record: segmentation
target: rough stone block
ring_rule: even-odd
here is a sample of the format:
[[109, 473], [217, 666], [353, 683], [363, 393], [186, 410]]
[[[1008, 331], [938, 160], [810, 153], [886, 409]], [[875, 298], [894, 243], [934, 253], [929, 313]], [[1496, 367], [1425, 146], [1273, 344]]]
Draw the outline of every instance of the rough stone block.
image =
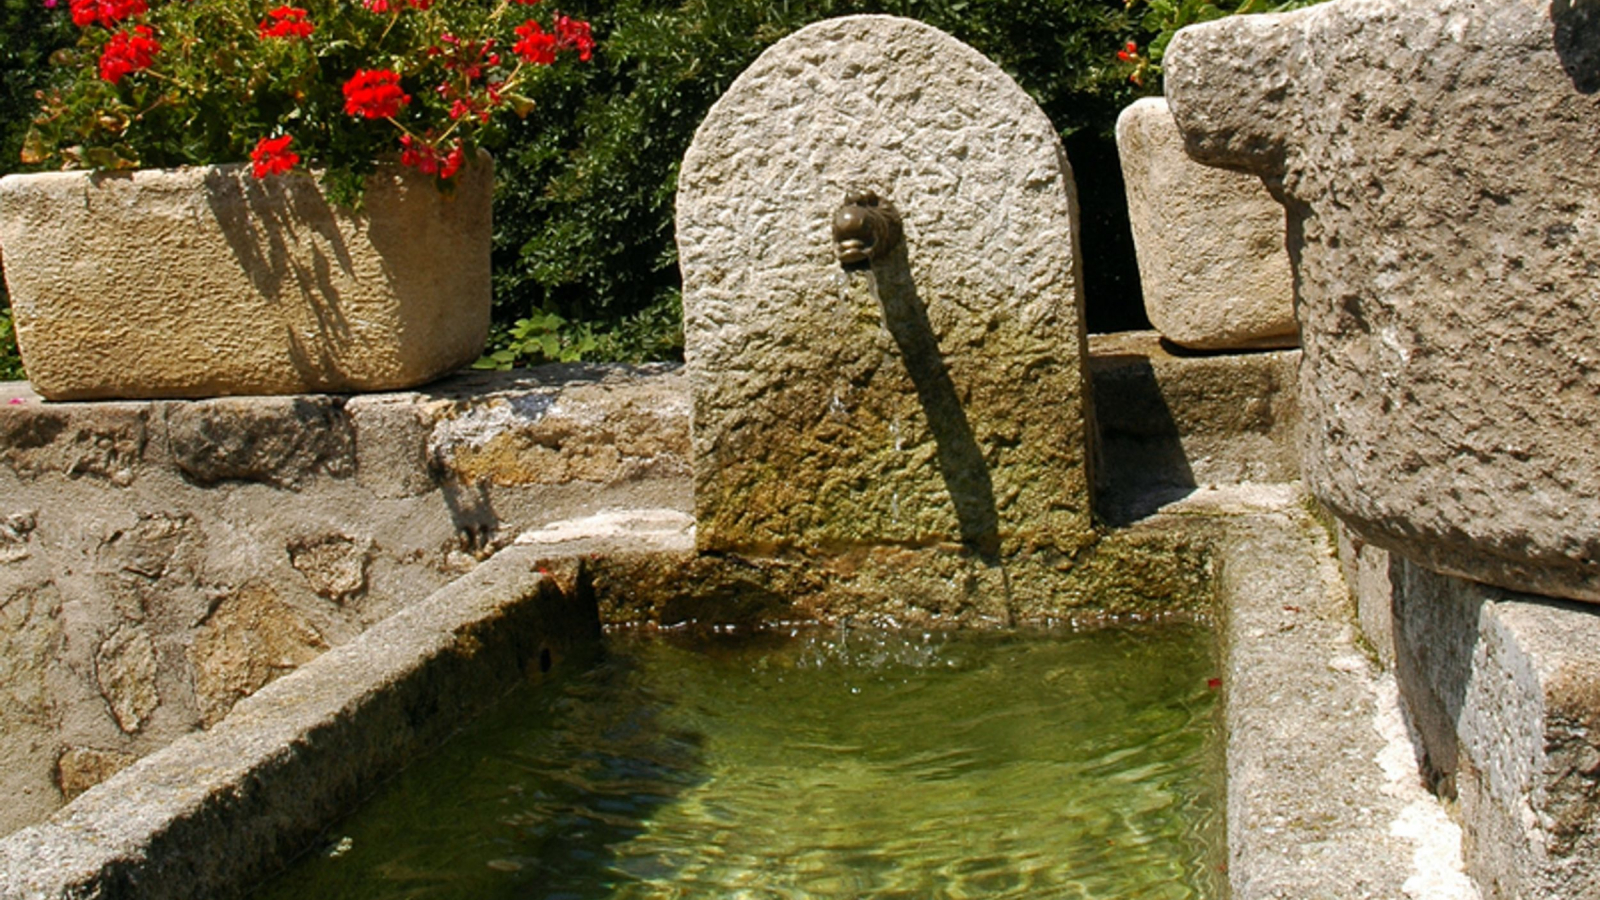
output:
[[1185, 155], [1182, 139], [1164, 98], [1144, 98], [1127, 107], [1117, 119], [1116, 135], [1147, 316], [1164, 337], [1185, 348], [1205, 350], [1294, 347], [1298, 341], [1289, 258], [1285, 245], [1284, 212], [1257, 177], [1200, 165]]
[[24, 397], [14, 393], [9, 399], [25, 401], [0, 409], [0, 465], [31, 481], [45, 474], [62, 474], [69, 477], [102, 480], [119, 487], [130, 486], [145, 455], [149, 438], [149, 408], [135, 404], [103, 404], [91, 411], [78, 407], [41, 408], [27, 403]]
[[1099, 444], [1097, 505], [1102, 516], [1114, 523], [1141, 517], [1159, 505], [1192, 492], [1198, 486], [1252, 482], [1283, 483], [1299, 479], [1298, 432], [1297, 351], [1238, 354], [1186, 354], [1163, 344], [1154, 331], [1091, 336], [1089, 367], [1093, 386]]
[[[684, 160], [677, 199], [677, 235], [684, 285], [686, 354], [694, 400], [695, 501], [701, 549], [751, 552], [820, 551], [877, 545], [962, 547], [986, 552], [1080, 546], [1090, 528], [1084, 352], [1074, 184], [1056, 129], [1026, 94], [994, 64], [948, 35], [911, 20], [858, 15], [814, 24], [777, 43], [746, 70], [708, 114]], [[846, 272], [836, 254], [830, 226], [846, 196], [869, 190], [893, 205], [903, 217], [904, 241], [867, 271]]]
[[394, 389], [423, 383], [472, 361], [481, 351], [488, 328], [491, 165], [469, 166], [451, 196], [440, 193], [426, 176], [399, 170], [371, 180], [359, 215], [328, 203], [309, 174], [257, 181], [246, 166], [197, 167], [132, 173], [72, 172], [8, 176], [0, 181], [0, 234], [19, 350], [36, 391], [52, 399], [163, 397]]
[[305, 615], [286, 602], [268, 585], [251, 582], [223, 601], [197, 631], [189, 655], [194, 671], [194, 684], [206, 726], [221, 720], [237, 701], [316, 657], [328, 648], [327, 642]]
[[1593, 898], [1600, 883], [1600, 614], [1591, 607], [1512, 593], [1433, 572], [1398, 557], [1392, 567], [1398, 679], [1440, 789], [1459, 797], [1466, 861], [1486, 900]]
[[134, 755], [118, 751], [84, 747], [69, 747], [58, 760], [58, 783], [65, 798], [69, 801], [94, 786], [101, 783], [136, 760]]
[[164, 403], [171, 453], [178, 468], [194, 483], [205, 486], [227, 481], [257, 482], [288, 488], [317, 475], [348, 477], [355, 472], [355, 439], [341, 398], [325, 396], [297, 396], [278, 398], [223, 398], [195, 403]]
[[1286, 205], [1304, 351], [1305, 478], [1320, 500], [1365, 538], [1443, 571], [1514, 590], [1600, 602], [1600, 448], [1600, 329], [1594, 326], [1600, 258], [1600, 15], [1591, 2], [1349, 0], [1276, 16], [1235, 17], [1184, 29], [1166, 51], [1166, 93], [1189, 152], [1199, 160], [1262, 175]]
[[[239, 699], [329, 647], [338, 646], [479, 563], [527, 527], [611, 508], [690, 508], [688, 388], [679, 366], [557, 366], [513, 373], [473, 372], [415, 391], [348, 397], [317, 395], [72, 403], [45, 402], [23, 382], [0, 382], [0, 650], [0, 834], [42, 819], [105, 770], [102, 761], [68, 749], [140, 758], [221, 716]], [[517, 405], [548, 407], [538, 421], [487, 412]]]

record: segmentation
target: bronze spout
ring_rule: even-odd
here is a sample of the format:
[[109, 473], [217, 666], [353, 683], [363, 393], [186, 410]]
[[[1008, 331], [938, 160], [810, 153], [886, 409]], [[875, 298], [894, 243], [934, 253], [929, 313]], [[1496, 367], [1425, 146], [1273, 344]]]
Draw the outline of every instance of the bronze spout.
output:
[[833, 221], [833, 238], [838, 259], [845, 268], [856, 268], [876, 262], [891, 252], [902, 239], [903, 233], [900, 215], [888, 201], [880, 199], [873, 191], [847, 193], [843, 204], [835, 213]]

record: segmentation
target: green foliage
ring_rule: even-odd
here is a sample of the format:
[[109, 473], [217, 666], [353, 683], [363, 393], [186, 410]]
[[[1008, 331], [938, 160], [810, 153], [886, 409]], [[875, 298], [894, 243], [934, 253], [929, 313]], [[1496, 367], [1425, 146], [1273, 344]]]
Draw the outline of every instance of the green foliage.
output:
[[9, 309], [0, 309], [0, 381], [9, 380], [21, 380], [24, 376], [16, 345], [11, 316]]
[[518, 365], [598, 360], [634, 363], [682, 357], [681, 301], [675, 293], [645, 309], [613, 323], [570, 322], [555, 313], [539, 312], [505, 326], [496, 326], [490, 342], [495, 349], [478, 360], [473, 367], [477, 369], [508, 370]]

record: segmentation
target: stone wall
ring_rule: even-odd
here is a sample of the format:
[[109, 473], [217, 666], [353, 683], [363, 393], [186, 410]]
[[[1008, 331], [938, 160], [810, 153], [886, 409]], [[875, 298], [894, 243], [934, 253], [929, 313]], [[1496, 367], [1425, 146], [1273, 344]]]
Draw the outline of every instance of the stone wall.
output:
[[44, 404], [21, 383], [0, 384], [0, 696], [0, 833], [36, 819], [133, 760], [185, 733], [218, 722], [238, 700], [464, 573], [525, 529], [614, 507], [689, 509], [688, 408], [680, 371], [670, 368], [554, 367], [534, 373], [460, 376], [421, 391], [348, 397], [326, 395], [84, 404]]

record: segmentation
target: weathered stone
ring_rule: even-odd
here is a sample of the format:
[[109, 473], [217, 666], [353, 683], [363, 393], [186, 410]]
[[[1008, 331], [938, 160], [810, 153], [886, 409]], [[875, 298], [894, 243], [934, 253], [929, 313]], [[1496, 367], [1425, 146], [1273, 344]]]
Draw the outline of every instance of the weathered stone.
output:
[[1513, 593], [1439, 574], [1396, 556], [1390, 570], [1394, 605], [1398, 679], [1426, 752], [1430, 773], [1443, 792], [1458, 796], [1467, 864], [1487, 900], [1593, 897], [1600, 882], [1600, 615], [1591, 607]]
[[434, 407], [438, 405], [417, 394], [384, 393], [352, 396], [344, 406], [354, 434], [357, 477], [362, 487], [385, 499], [412, 497], [428, 493], [438, 487], [430, 472], [427, 457], [427, 441], [434, 422]]
[[469, 362], [480, 352], [488, 327], [491, 166], [468, 166], [452, 194], [439, 193], [430, 177], [400, 169], [371, 180], [359, 215], [327, 203], [311, 175], [297, 174], [259, 181], [243, 166], [199, 167], [118, 174], [79, 172], [10, 176], [0, 181], [0, 233], [19, 349], [35, 389], [48, 398], [162, 397], [393, 389], [422, 383]]
[[185, 513], [173, 514], [157, 512], [141, 514], [134, 528], [115, 531], [101, 547], [102, 567], [132, 574], [151, 581], [164, 578], [176, 564], [192, 574], [193, 564], [179, 558], [185, 543], [203, 544], [204, 538], [193, 516]]
[[[666, 507], [686, 513], [693, 507], [688, 458], [689, 400], [687, 381], [678, 365], [584, 366], [464, 373], [421, 390], [342, 398], [322, 396], [68, 403], [45, 402], [23, 382], [0, 382], [0, 602], [8, 614], [36, 608], [18, 636], [0, 627], [0, 643], [17, 640], [0, 673], [0, 833], [42, 820], [61, 805], [59, 761], [64, 747], [110, 748], [146, 755], [221, 713], [234, 697], [277, 669], [262, 664], [253, 677], [211, 679], [198, 689], [194, 645], [200, 631], [215, 631], [240, 583], [268, 584], [304, 620], [289, 636], [307, 646], [343, 643], [363, 629], [419, 601], [530, 527], [610, 509]], [[560, 482], [527, 459], [509, 466], [483, 484], [459, 484], [427, 451], [435, 426], [476, 405], [534, 394], [555, 401], [546, 423], [561, 423], [563, 448], [580, 458], [571, 465], [546, 459], [553, 474], [593, 472], [600, 482]], [[155, 655], [157, 707], [123, 702], [138, 734], [124, 734], [104, 697], [95, 656], [106, 636], [131, 625], [143, 627]], [[213, 634], [201, 646], [244, 667], [242, 651]], [[610, 445], [620, 452], [612, 469], [595, 465]], [[247, 636], [253, 620], [241, 615], [229, 619]], [[112, 437], [112, 455], [97, 449], [98, 436]], [[35, 665], [30, 649], [51, 642]], [[291, 544], [306, 572], [294, 568]]]
[[581, 483], [610, 484], [689, 475], [688, 401], [676, 379], [645, 382], [635, 372], [621, 370], [590, 380], [479, 395], [461, 400], [438, 420], [428, 440], [429, 454], [437, 467], [461, 484], [487, 483], [499, 486]]
[[1299, 480], [1297, 371], [1300, 355], [1297, 351], [1195, 356], [1171, 351], [1153, 331], [1091, 336], [1089, 368], [1093, 386], [1099, 444], [1097, 505], [1101, 515], [1114, 524], [1130, 521], [1200, 486], [1249, 482], [1279, 483]]
[[0, 464], [31, 480], [47, 473], [104, 480], [122, 488], [132, 484], [148, 440], [148, 408], [129, 404], [108, 404], [89, 411], [82, 408], [48, 408], [35, 404], [25, 403], [0, 407]]
[[56, 717], [49, 682], [51, 670], [63, 649], [60, 591], [52, 584], [33, 584], [0, 593], [0, 739], [0, 805], [0, 835], [45, 815], [61, 802], [51, 777], [56, 745]]
[[1600, 441], [1600, 330], [1594, 327], [1600, 256], [1600, 18], [1591, 2], [1350, 0], [1277, 16], [1237, 17], [1183, 29], [1166, 52], [1166, 93], [1190, 153], [1200, 160], [1260, 174], [1286, 205], [1305, 356], [1300, 388], [1306, 417], [1305, 477], [1317, 496], [1362, 537], [1447, 573], [1533, 593], [1600, 601]]
[[316, 628], [296, 608], [280, 599], [273, 589], [261, 583], [247, 583], [221, 602], [197, 632], [189, 655], [194, 671], [194, 684], [203, 719], [208, 726], [220, 720], [238, 700], [251, 694], [274, 679], [317, 657], [328, 646]]
[[136, 733], [161, 702], [156, 682], [157, 674], [156, 655], [150, 636], [143, 626], [125, 623], [102, 641], [95, 655], [95, 671], [100, 690], [120, 728], [128, 734]]
[[871, 546], [823, 557], [747, 557], [730, 554], [697, 554], [686, 546], [651, 547], [652, 553], [614, 544], [595, 555], [584, 545], [566, 548], [566, 553], [584, 553], [583, 566], [592, 580], [603, 620], [611, 624], [706, 625], [753, 625], [782, 621], [816, 621], [833, 624], [872, 623], [914, 628], [988, 628], [1069, 623], [1090, 624], [1120, 617], [1183, 619], [1206, 615], [1213, 599], [1212, 537], [1187, 520], [1142, 523], [1141, 527], [1108, 535], [1071, 558], [1032, 554], [998, 562], [978, 554], [937, 547]]
[[187, 736], [79, 798], [54, 818], [0, 840], [0, 895], [7, 898], [140, 897], [149, 900], [241, 896], [325, 837], [325, 831], [399, 770], [519, 684], [574, 670], [593, 657], [600, 634], [592, 600], [581, 592], [564, 596], [549, 579], [535, 571], [528, 548], [511, 548], [464, 577], [251, 697], [214, 728]]
[[1183, 142], [1164, 98], [1144, 98], [1127, 107], [1117, 119], [1116, 134], [1147, 317], [1164, 337], [1184, 347], [1204, 350], [1293, 347], [1298, 341], [1293, 304], [1293, 285], [1285, 239], [1283, 209], [1255, 176], [1219, 170], [1196, 163], [1184, 153]]
[[86, 747], [69, 747], [57, 762], [57, 781], [64, 796], [68, 800], [103, 782], [135, 761], [137, 757], [127, 752]]
[[1226, 669], [1223, 675], [1227, 776], [1227, 871], [1233, 900], [1478, 900], [1461, 868], [1460, 831], [1417, 779], [1414, 756], [1391, 680], [1379, 675], [1355, 642], [1348, 597], [1322, 528], [1302, 507], [1230, 521], [1219, 587]]
[[0, 563], [17, 562], [27, 558], [30, 554], [28, 547], [30, 536], [37, 526], [37, 511], [26, 511], [7, 516], [0, 520]]
[[371, 541], [360, 541], [343, 534], [325, 534], [320, 536], [298, 538], [290, 541], [286, 548], [292, 565], [303, 575], [314, 592], [323, 598], [344, 604], [367, 590], [367, 570], [371, 557]]
[[164, 403], [172, 455], [179, 469], [192, 481], [203, 486], [226, 481], [258, 482], [287, 488], [320, 474], [343, 479], [355, 474], [355, 441], [341, 398], [321, 396], [228, 398], [192, 403]]
[[[708, 114], [683, 162], [677, 201], [677, 235], [684, 285], [686, 357], [693, 391], [697, 534], [703, 550], [828, 551], [876, 545], [965, 545], [987, 553], [1081, 544], [1090, 524], [1081, 298], [1072, 175], [1054, 127], [1024, 92], [991, 61], [942, 32], [910, 20], [859, 15], [813, 24], [773, 46], [742, 74]], [[868, 271], [843, 272], [832, 241], [833, 216], [847, 195], [870, 190], [894, 206], [903, 219], [904, 241]]]

